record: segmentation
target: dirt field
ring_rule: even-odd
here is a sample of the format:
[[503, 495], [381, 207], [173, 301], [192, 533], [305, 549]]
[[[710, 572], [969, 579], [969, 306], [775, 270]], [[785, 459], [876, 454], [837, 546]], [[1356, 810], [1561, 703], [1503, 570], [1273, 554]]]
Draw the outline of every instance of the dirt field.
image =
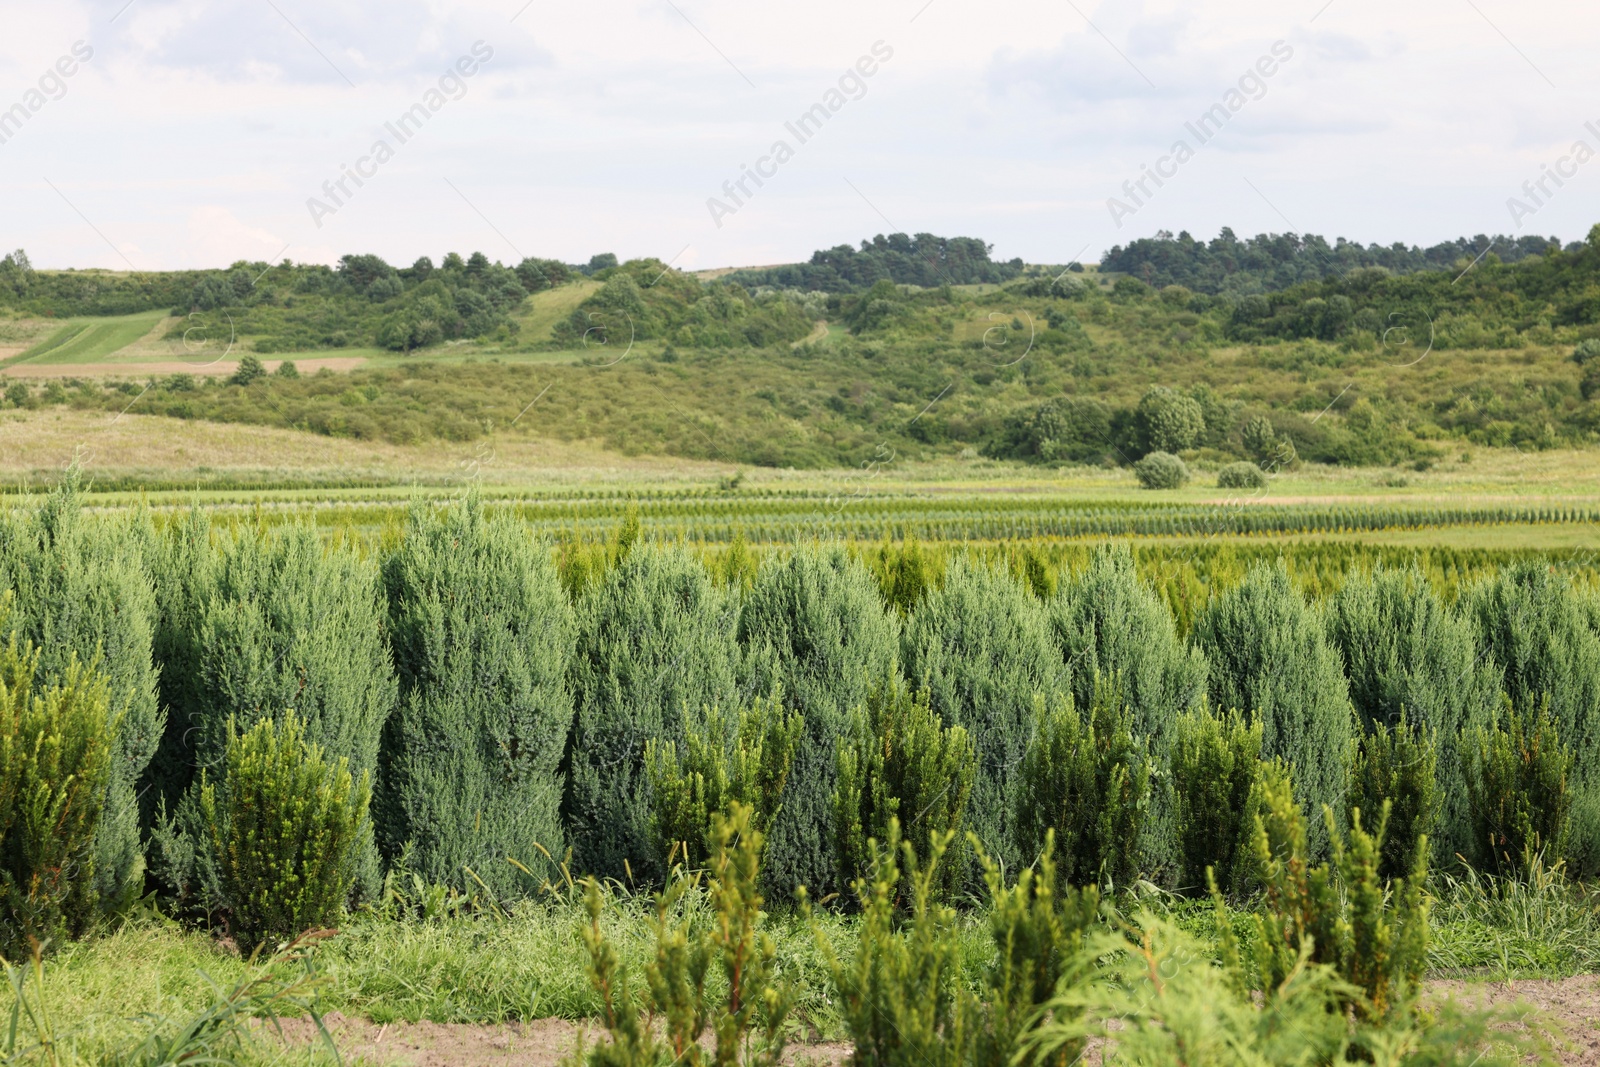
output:
[[[524, 1024], [485, 1026], [425, 1022], [381, 1025], [330, 1014], [327, 1023], [347, 1061], [413, 1067], [554, 1067], [575, 1048], [581, 1034], [592, 1043], [602, 1031], [594, 1024], [583, 1026], [562, 1020], [546, 1019]], [[1557, 981], [1516, 981], [1509, 983], [1430, 981], [1430, 993], [1436, 998], [1453, 997], [1468, 1004], [1531, 1007], [1530, 1026], [1559, 1025], [1567, 1043], [1557, 1054], [1562, 1067], [1600, 1067], [1600, 976], [1584, 976]], [[851, 1048], [842, 1042], [790, 1046], [783, 1061], [798, 1067], [840, 1067], [847, 1062]], [[286, 1021], [285, 1034], [294, 1044], [317, 1041], [315, 1029], [307, 1019]]]
[[[236, 360], [199, 361], [170, 360], [159, 362], [99, 362], [91, 364], [44, 364], [24, 363], [0, 369], [0, 373], [10, 377], [35, 379], [52, 378], [144, 378], [182, 373], [211, 376], [226, 376], [234, 373], [238, 365]], [[324, 368], [337, 372], [348, 372], [366, 363], [365, 357], [331, 357], [293, 361], [302, 374], [311, 374]], [[263, 364], [270, 372], [278, 367], [282, 360], [262, 360]]]

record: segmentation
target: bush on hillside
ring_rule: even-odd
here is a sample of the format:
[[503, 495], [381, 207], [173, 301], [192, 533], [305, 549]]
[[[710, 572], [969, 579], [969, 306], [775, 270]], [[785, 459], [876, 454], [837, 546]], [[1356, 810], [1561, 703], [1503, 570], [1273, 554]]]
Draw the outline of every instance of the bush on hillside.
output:
[[745, 654], [747, 683], [761, 693], [780, 689], [784, 703], [804, 720], [779, 817], [769, 830], [764, 869], [775, 894], [788, 894], [802, 884], [818, 897], [847, 888], [838, 882], [831, 821], [838, 748], [851, 709], [864, 705], [871, 681], [892, 676], [899, 658], [899, 617], [887, 610], [871, 572], [841, 546], [800, 548], [764, 560], [740, 611], [738, 637]]
[[1143, 488], [1151, 490], [1167, 490], [1176, 489], [1186, 484], [1190, 477], [1188, 468], [1179, 457], [1164, 451], [1152, 451], [1133, 464], [1133, 472]]
[[949, 566], [943, 586], [926, 594], [906, 624], [903, 646], [907, 683], [928, 691], [932, 709], [947, 723], [964, 727], [976, 743], [978, 759], [968, 826], [978, 835], [986, 851], [1011, 867], [1020, 860], [1010, 831], [1015, 772], [1032, 736], [1036, 695], [1052, 700], [1064, 689], [1061, 652], [1051, 633], [1048, 614], [1035, 596], [1006, 572], [957, 560]]
[[1223, 489], [1260, 489], [1266, 486], [1266, 476], [1256, 464], [1247, 462], [1239, 462], [1226, 465], [1218, 472], [1217, 487]]
[[[1214, 598], [1196, 620], [1193, 637], [1209, 658], [1211, 699], [1215, 707], [1239, 709], [1262, 723], [1262, 757], [1282, 760], [1289, 764], [1299, 799], [1311, 813], [1330, 806], [1342, 819], [1347, 781], [1347, 760], [1356, 725], [1338, 652], [1328, 643], [1316, 611], [1307, 606], [1292, 586], [1282, 561], [1275, 566], [1254, 565], [1240, 585]], [[1310, 822], [1309, 838], [1314, 856], [1324, 854], [1328, 841], [1319, 818]]]
[[699, 561], [683, 550], [642, 545], [632, 548], [584, 598], [579, 607], [577, 638], [570, 667], [576, 711], [567, 745], [564, 817], [576, 872], [657, 885], [666, 875], [651, 835], [651, 796], [644, 768], [644, 750], [652, 739], [684, 744], [687, 718], [703, 708], [736, 706], [736, 604], [727, 591], [715, 586]]
[[399, 705], [386, 728], [375, 818], [391, 858], [408, 846], [411, 867], [429, 882], [469, 890], [481, 881], [502, 898], [533, 892], [546, 877], [556, 877], [554, 859], [566, 851], [559, 812], [563, 789], [559, 768], [574, 713], [566, 666], [575, 624], [547, 545], [532, 539], [513, 517], [489, 517], [476, 494], [440, 513], [419, 504], [412, 512], [401, 542], [384, 564], [391, 641], [399, 685]]

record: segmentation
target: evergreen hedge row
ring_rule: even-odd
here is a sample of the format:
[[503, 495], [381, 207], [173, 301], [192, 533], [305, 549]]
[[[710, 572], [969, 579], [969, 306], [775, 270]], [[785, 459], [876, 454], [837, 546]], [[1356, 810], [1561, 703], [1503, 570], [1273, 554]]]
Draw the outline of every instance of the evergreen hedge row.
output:
[[[72, 482], [42, 501], [0, 512], [0, 592], [12, 596], [11, 627], [39, 649], [38, 686], [62, 685], [74, 658], [105, 677], [111, 758], [95, 827], [91, 910], [103, 910], [142, 890], [141, 859], [149, 854], [161, 884], [195, 909], [223, 904], [214, 832], [196, 801], [227, 769], [230, 739], [294, 712], [311, 744], [374, 784], [371, 818], [357, 829], [356, 893], [377, 893], [385, 859], [434, 882], [509, 898], [533, 892], [568, 849], [574, 870], [650, 885], [665, 875], [645, 750], [654, 742], [690, 757], [689, 732], [754, 719], [756, 701], [777, 701], [798, 735], [769, 836], [768, 892], [785, 896], [804, 883], [816, 898], [841, 889], [840, 834], [859, 836], [871, 819], [838, 825], [841, 750], [868, 768], [866, 745], [884, 729], [876, 806], [932, 802], [893, 795], [900, 715], [870, 717], [873, 693], [927, 693], [924, 718], [971, 740], [971, 797], [941, 819], [973, 829], [987, 854], [1011, 870], [1030, 860], [1042, 829], [1019, 826], [1017, 793], [1025, 769], [1070, 811], [1139, 836], [1136, 851], [1109, 858], [1109, 836], [1080, 867], [1125, 882], [1133, 869], [1164, 884], [1198, 888], [1203, 871], [1208, 836], [1234, 854], [1257, 759], [1284, 762], [1317, 851], [1326, 841], [1322, 805], [1343, 817], [1390, 802], [1396, 842], [1430, 836], [1438, 862], [1490, 855], [1483, 829], [1533, 807], [1526, 782], [1550, 790], [1554, 765], [1517, 752], [1515, 724], [1571, 762], [1560, 805], [1571, 817], [1537, 832], [1565, 842], [1570, 869], [1588, 878], [1600, 867], [1600, 601], [1538, 561], [1508, 567], [1446, 603], [1415, 567], [1352, 573], [1317, 605], [1307, 604], [1282, 564], [1253, 566], [1238, 584], [1197, 602], [1183, 581], [1142, 582], [1127, 549], [1103, 547], [1058, 582], [1037, 556], [1021, 559], [1023, 576], [956, 557], [934, 571], [914, 548], [860, 555], [841, 545], [811, 545], [709, 569], [695, 552], [623, 536], [586, 563], [582, 581], [564, 581], [554, 553], [515, 515], [470, 498], [443, 509], [422, 506], [375, 553], [326, 538], [309, 526], [223, 525], [201, 509], [173, 516], [84, 514]], [[1148, 807], [1111, 811], [1084, 739], [1124, 735], [1149, 775]], [[1081, 766], [1053, 767], [1050, 751], [1074, 752]], [[742, 734], [716, 751], [745, 760]], [[1117, 709], [1117, 725], [1092, 720], [1101, 706]], [[1041, 739], [1038, 704], [1056, 712]], [[1187, 638], [1174, 618], [1194, 615]], [[1388, 866], [1410, 862], [1399, 845]]]

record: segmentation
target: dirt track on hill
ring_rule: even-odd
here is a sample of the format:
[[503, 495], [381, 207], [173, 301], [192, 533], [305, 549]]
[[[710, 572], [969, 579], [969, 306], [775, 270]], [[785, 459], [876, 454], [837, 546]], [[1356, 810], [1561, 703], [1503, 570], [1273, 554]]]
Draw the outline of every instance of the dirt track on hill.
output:
[[[403, 1065], [407, 1067], [556, 1067], [577, 1045], [580, 1035], [591, 1044], [604, 1032], [595, 1022], [581, 1025], [556, 1018], [498, 1025], [444, 1024], [431, 1022], [380, 1024], [334, 1014], [325, 1020], [347, 1062]], [[1509, 1008], [1518, 1004], [1534, 1010], [1529, 1026], [1560, 1026], [1567, 1047], [1558, 1049], [1558, 1062], [1565, 1067], [1600, 1067], [1600, 976], [1591, 975], [1552, 981], [1529, 980], [1508, 982], [1434, 981], [1427, 983], [1432, 999], [1453, 997], [1463, 1004]], [[792, 1044], [784, 1056], [784, 1064], [811, 1067], [844, 1067], [851, 1050], [847, 1043]], [[285, 1036], [295, 1045], [318, 1040], [310, 1020], [284, 1020]]]
[[[212, 376], [232, 375], [237, 368], [237, 361], [230, 360], [202, 363], [174, 361], [127, 363], [103, 362], [88, 364], [42, 364], [24, 363], [0, 369], [4, 375], [21, 378], [85, 378], [126, 377], [139, 378], [183, 373]], [[302, 374], [310, 374], [324, 368], [339, 372], [354, 370], [366, 363], [365, 357], [334, 357], [293, 361]], [[263, 365], [270, 371], [277, 369], [282, 360], [263, 360]]]

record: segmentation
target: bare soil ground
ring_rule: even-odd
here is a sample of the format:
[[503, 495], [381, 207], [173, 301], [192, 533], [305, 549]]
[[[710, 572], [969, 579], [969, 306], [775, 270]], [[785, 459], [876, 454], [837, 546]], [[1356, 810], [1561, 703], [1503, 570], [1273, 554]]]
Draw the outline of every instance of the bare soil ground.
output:
[[[426, 1022], [380, 1024], [334, 1014], [325, 1020], [347, 1062], [415, 1067], [555, 1067], [578, 1046], [579, 1037], [592, 1044], [604, 1033], [595, 1023], [580, 1024], [554, 1019], [490, 1026]], [[1428, 982], [1429, 992], [1436, 999], [1451, 997], [1467, 1005], [1530, 1008], [1529, 1025], [1544, 1028], [1559, 1027], [1565, 1039], [1557, 1058], [1564, 1067], [1600, 1067], [1600, 976], [1591, 975], [1551, 981], [1531, 980], [1496, 983], [1451, 980]], [[850, 1046], [842, 1042], [792, 1045], [783, 1060], [794, 1067], [842, 1067], [849, 1060]], [[284, 1020], [285, 1037], [293, 1044], [313, 1043], [319, 1038], [310, 1020]]]
[[[380, 1025], [364, 1020], [329, 1014], [324, 1020], [347, 1062], [416, 1067], [553, 1067], [576, 1049], [580, 1036], [591, 1045], [604, 1033], [596, 1024], [583, 1025], [556, 1019], [488, 1026], [423, 1022]], [[849, 1056], [850, 1046], [839, 1043], [791, 1045], [782, 1062], [793, 1067], [841, 1067]], [[284, 1020], [285, 1035], [291, 1043], [311, 1043], [320, 1040], [310, 1020]]]
[[[204, 361], [168, 360], [159, 362], [116, 362], [104, 361], [91, 364], [44, 364], [24, 363], [0, 369], [0, 374], [20, 378], [142, 378], [183, 373], [210, 376], [226, 376], [234, 373], [238, 365], [236, 360]], [[304, 374], [311, 374], [324, 368], [337, 372], [348, 372], [366, 363], [364, 357], [331, 357], [317, 359], [295, 360], [297, 368]], [[282, 360], [263, 360], [263, 365], [270, 371], [276, 369]]]

